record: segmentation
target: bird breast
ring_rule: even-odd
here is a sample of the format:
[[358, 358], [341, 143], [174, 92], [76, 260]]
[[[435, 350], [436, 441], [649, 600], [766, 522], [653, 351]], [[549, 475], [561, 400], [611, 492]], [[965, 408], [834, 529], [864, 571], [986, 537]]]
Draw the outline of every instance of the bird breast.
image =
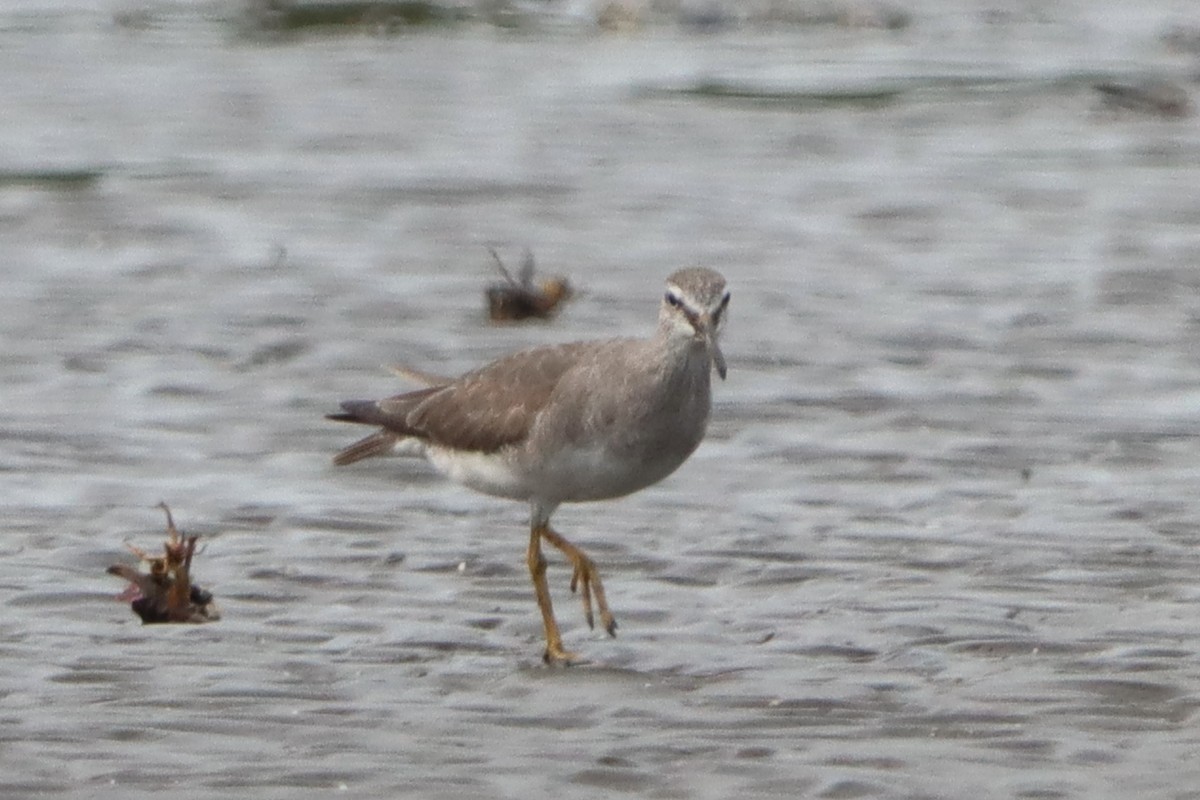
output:
[[620, 375], [592, 375], [587, 368], [563, 377], [546, 414], [536, 422], [526, 448], [528, 467], [540, 473], [534, 485], [546, 486], [549, 499], [569, 502], [619, 497], [660, 481], [677, 469], [698, 446], [705, 432], [710, 412], [710, 382], [708, 358], [702, 349], [695, 355], [674, 362], [664, 369], [661, 359], [635, 359]]

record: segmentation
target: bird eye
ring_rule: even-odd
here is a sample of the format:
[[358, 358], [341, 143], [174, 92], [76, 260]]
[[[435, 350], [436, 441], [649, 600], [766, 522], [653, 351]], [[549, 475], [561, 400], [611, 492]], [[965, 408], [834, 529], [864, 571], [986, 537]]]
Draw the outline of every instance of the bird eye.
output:
[[681, 301], [679, 297], [672, 292], [667, 292], [665, 296], [666, 302], [673, 307], [677, 308], [681, 306]]

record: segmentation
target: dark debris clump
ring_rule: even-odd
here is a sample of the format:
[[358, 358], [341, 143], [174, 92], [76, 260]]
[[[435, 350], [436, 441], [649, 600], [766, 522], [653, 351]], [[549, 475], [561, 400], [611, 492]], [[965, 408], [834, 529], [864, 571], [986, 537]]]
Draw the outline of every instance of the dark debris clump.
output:
[[485, 293], [489, 316], [492, 321], [519, 321], [532, 318], [549, 319], [556, 314], [561, 304], [572, 296], [573, 290], [565, 277], [555, 276], [535, 282], [534, 277], [535, 265], [532, 253], [526, 249], [520, 273], [515, 278], [507, 269], [494, 249], [488, 248], [504, 280], [489, 286]]
[[108, 568], [107, 573], [126, 579], [130, 585], [117, 598], [123, 601], [129, 601], [132, 609], [145, 624], [166, 623], [203, 623], [217, 620], [221, 617], [211, 594], [191, 581], [191, 567], [198, 536], [183, 537], [176, 528], [169, 507], [163, 502], [159, 506], [167, 513], [167, 538], [162, 556], [153, 556], [132, 545], [126, 545], [140, 560], [148, 565], [148, 572], [143, 572], [126, 564], [117, 564]]

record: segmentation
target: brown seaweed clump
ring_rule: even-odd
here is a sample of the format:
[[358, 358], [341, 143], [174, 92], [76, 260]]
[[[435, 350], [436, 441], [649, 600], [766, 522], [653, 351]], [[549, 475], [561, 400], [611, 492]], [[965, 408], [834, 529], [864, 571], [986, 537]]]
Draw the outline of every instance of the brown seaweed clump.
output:
[[492, 321], [519, 321], [531, 318], [548, 319], [556, 314], [560, 304], [571, 297], [572, 289], [566, 277], [554, 276], [534, 284], [535, 263], [531, 251], [526, 250], [519, 276], [515, 279], [505, 266], [494, 249], [488, 249], [495, 261], [504, 280], [490, 285], [485, 293], [488, 307], [489, 316]]
[[153, 556], [134, 546], [127, 544], [128, 549], [150, 568], [146, 573], [125, 564], [117, 564], [108, 568], [107, 572], [127, 580], [130, 586], [117, 597], [123, 601], [130, 601], [133, 610], [145, 624], [166, 623], [202, 623], [218, 620], [220, 616], [211, 593], [192, 583], [190, 571], [198, 536], [183, 537], [176, 528], [169, 508], [164, 502], [158, 505], [166, 512], [168, 538], [164, 545], [164, 555], [160, 557]]

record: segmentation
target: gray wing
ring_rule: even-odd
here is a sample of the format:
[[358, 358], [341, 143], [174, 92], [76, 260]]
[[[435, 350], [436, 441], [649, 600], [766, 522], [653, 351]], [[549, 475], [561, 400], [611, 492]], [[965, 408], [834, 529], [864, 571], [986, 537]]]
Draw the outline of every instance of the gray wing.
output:
[[329, 416], [336, 420], [378, 425], [381, 431], [349, 447], [335, 458], [340, 464], [385, 452], [400, 437], [416, 437], [432, 444], [468, 451], [491, 452], [522, 441], [528, 434], [538, 414], [545, 406], [562, 376], [600, 343], [576, 343], [518, 352], [465, 375], [450, 383], [403, 394], [380, 401], [350, 401], [342, 404], [345, 413]]
[[[596, 346], [590, 342], [523, 351], [501, 359], [462, 377], [425, 398], [405, 414], [407, 426], [432, 443], [463, 450], [490, 452], [521, 441], [527, 436], [539, 412], [543, 409], [561, 378], [578, 360], [581, 353]], [[400, 402], [395, 409], [402, 412], [406, 403]], [[386, 410], [391, 400], [381, 404]]]

